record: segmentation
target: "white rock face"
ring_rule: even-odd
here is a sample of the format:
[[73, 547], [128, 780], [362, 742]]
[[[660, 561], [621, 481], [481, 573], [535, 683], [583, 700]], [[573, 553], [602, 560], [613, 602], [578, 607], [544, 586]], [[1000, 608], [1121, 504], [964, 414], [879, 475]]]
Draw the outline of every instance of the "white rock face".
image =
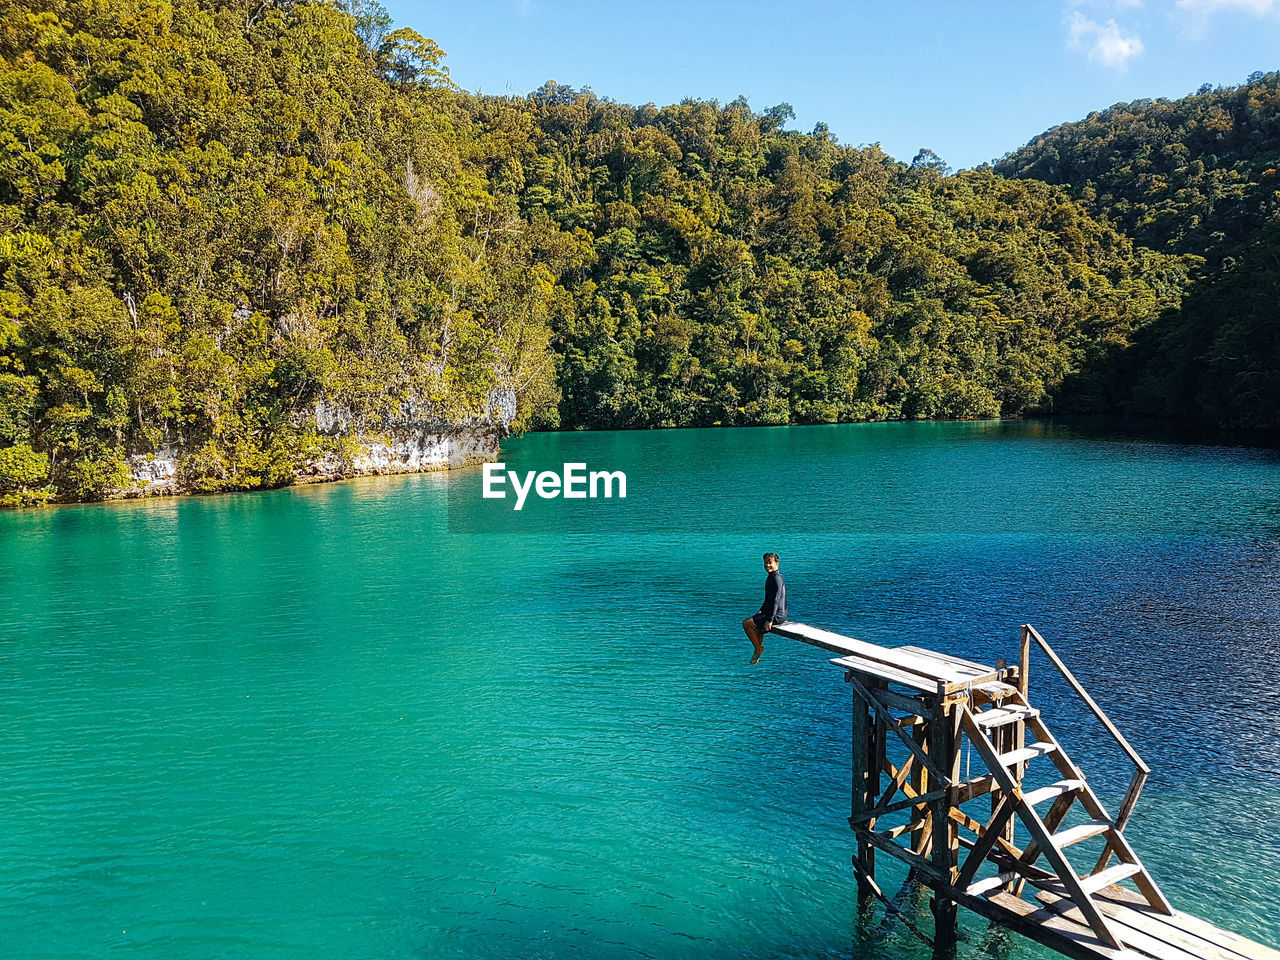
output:
[[[313, 417], [317, 431], [331, 437], [352, 437], [356, 443], [356, 453], [350, 460], [331, 452], [302, 466], [297, 472], [296, 483], [322, 482], [359, 476], [424, 472], [448, 469], [498, 459], [500, 440], [505, 437], [516, 412], [514, 392], [497, 389], [491, 392], [485, 417], [457, 425], [444, 425], [428, 418], [428, 411], [408, 401], [377, 425], [356, 421], [350, 412], [322, 401], [316, 404], [309, 417], [300, 418], [300, 425]], [[123, 496], [171, 495], [186, 492], [181, 480], [182, 449], [165, 446], [152, 454], [131, 456], [129, 462], [135, 484], [134, 489], [120, 492]]]
[[175, 448], [163, 448], [152, 455], [136, 455], [129, 458], [129, 464], [137, 490], [135, 495], [143, 496], [172, 494], [181, 492], [178, 474], [178, 463], [179, 451]]
[[502, 432], [489, 427], [470, 427], [436, 428], [432, 429], [396, 429], [362, 439], [358, 453], [349, 461], [331, 453], [307, 465], [298, 472], [298, 482], [314, 482], [358, 476], [424, 472], [448, 469], [496, 459]]

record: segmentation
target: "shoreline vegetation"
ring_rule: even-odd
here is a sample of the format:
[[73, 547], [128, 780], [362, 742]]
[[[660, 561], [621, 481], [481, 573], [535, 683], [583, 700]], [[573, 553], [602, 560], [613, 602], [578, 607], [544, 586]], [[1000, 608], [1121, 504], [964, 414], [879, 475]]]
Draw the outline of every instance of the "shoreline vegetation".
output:
[[1179, 101], [1136, 101], [1055, 128], [993, 165], [954, 173], [929, 149], [903, 164], [873, 146], [842, 145], [822, 123], [809, 134], [787, 129], [788, 104], [755, 111], [744, 101], [631, 106], [550, 82], [528, 96], [475, 96], [452, 84], [439, 46], [410, 28], [396, 29], [377, 2], [0, 0], [0, 505], [100, 499], [141, 492], [217, 492], [492, 459], [503, 436], [528, 430], [770, 425], [1038, 416], [1053, 413], [1144, 414], [1266, 434], [1280, 427], [1280, 340], [1273, 332], [1280, 293], [1280, 74], [1255, 74], [1241, 87], [1205, 88]]

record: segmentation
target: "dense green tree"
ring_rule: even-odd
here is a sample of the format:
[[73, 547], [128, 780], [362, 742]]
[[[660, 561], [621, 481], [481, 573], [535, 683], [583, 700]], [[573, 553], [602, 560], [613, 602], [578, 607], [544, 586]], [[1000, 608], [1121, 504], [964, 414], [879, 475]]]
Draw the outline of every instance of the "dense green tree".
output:
[[[9, 502], [106, 495], [129, 484], [127, 458], [176, 447], [189, 486], [208, 491], [287, 484], [306, 461], [349, 446], [317, 429], [320, 414], [333, 409], [368, 430], [402, 409], [445, 422], [484, 415], [495, 387], [516, 392], [518, 427], [618, 428], [970, 417], [1136, 406], [1176, 415], [1191, 406], [1225, 422], [1267, 426], [1255, 409], [1277, 382], [1272, 314], [1277, 75], [1178, 102], [1128, 105], [1052, 131], [998, 166], [955, 174], [928, 148], [904, 165], [874, 147], [842, 146], [822, 123], [807, 134], [788, 129], [789, 104], [755, 111], [745, 100], [630, 106], [551, 82], [526, 97], [481, 97], [457, 89], [433, 40], [393, 23], [377, 0], [245, 3], [220, 0], [0, 0], [0, 494]], [[1192, 273], [1203, 265], [1203, 278], [1183, 304]], [[1228, 321], [1213, 315], [1212, 303], [1231, 305]]]
[[1186, 302], [1172, 301], [1164, 316], [1142, 333], [1133, 351], [1100, 341], [1092, 347], [1081, 374], [1070, 379], [1064, 401], [1084, 409], [1123, 410], [1253, 429], [1280, 430], [1280, 297], [1276, 296], [1280, 205], [1280, 73], [1256, 73], [1241, 87], [1203, 87], [1194, 95], [1178, 100], [1143, 100], [1091, 114], [1086, 120], [1057, 126], [996, 164], [1001, 173], [1064, 184], [1095, 214], [1111, 219], [1149, 248], [1183, 254], [1182, 268], [1170, 271], [1168, 261], [1143, 260], [1143, 275], [1156, 291], [1187, 287]]
[[[484, 142], [503, 144], [489, 164], [490, 191], [512, 194], [526, 220], [575, 238], [591, 252], [558, 280], [566, 298], [552, 317], [560, 388], [559, 424], [591, 428], [844, 421], [867, 419], [995, 416], [1051, 409], [1062, 382], [1102, 342], [1124, 344], [1180, 293], [1177, 284], [1158, 291], [1147, 285], [1131, 241], [1090, 215], [1062, 189], [1000, 178], [987, 169], [948, 177], [945, 163], [925, 149], [911, 166], [892, 161], [877, 148], [842, 147], [821, 127], [807, 135], [785, 129], [787, 104], [755, 114], [744, 100], [724, 105], [691, 101], [663, 109], [622, 105], [550, 82], [527, 99], [461, 97]], [[1153, 270], [1177, 262], [1151, 254]]]
[[0, 0], [0, 444], [42, 457], [51, 480], [65, 496], [95, 496], [128, 485], [125, 457], [172, 444], [187, 451], [188, 481], [201, 490], [289, 483], [297, 466], [327, 442], [313, 427], [316, 403], [332, 405], [371, 425], [407, 402], [444, 420], [483, 414], [491, 387], [517, 388], [524, 420], [552, 391], [546, 321], [554, 285], [510, 199], [491, 196], [437, 46], [411, 30], [393, 31], [377, 3], [355, 3], [352, 15], [331, 4], [125, 0], [107, 5], [90, 0]]

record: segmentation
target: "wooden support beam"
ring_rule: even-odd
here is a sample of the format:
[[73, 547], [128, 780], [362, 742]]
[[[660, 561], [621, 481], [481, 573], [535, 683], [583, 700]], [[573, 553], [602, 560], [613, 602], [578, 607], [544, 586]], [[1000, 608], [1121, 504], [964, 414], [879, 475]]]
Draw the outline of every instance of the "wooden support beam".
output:
[[[959, 825], [979, 836], [983, 835], [983, 825], [960, 810], [953, 808], [949, 812], [949, 817]], [[1019, 859], [1023, 851], [1002, 836], [995, 841], [997, 849], [1013, 859]]]
[[1017, 678], [1017, 688], [1025, 703], [1029, 694], [1030, 637], [1032, 627], [1028, 624], [1022, 626], [1020, 633], [1020, 643], [1019, 662]]
[[[886, 764], [887, 771], [890, 775], [890, 783], [875, 805], [876, 810], [887, 807], [891, 799], [906, 781], [915, 763], [915, 756], [909, 756], [900, 768], [895, 769], [891, 764]], [[873, 812], [876, 817], [881, 814]]]
[[972, 882], [979, 868], [996, 844], [1005, 834], [1004, 828], [1013, 816], [1016, 805], [1022, 801], [1006, 793], [998, 803], [989, 822], [985, 826], [977, 841], [960, 869], [956, 883], [957, 888], [966, 889]]
[[[957, 904], [947, 890], [955, 886], [959, 844], [956, 825], [949, 816], [950, 806], [944, 789], [943, 794], [932, 806], [933, 835], [930, 861], [937, 876], [945, 879], [945, 886], [935, 887], [932, 905], [935, 921], [935, 957], [944, 960], [954, 957], [957, 937]], [[957, 708], [949, 709], [944, 703], [932, 716], [928, 732], [928, 753], [932, 761], [929, 766], [931, 776], [941, 768], [940, 783], [946, 787], [959, 779], [959, 756], [957, 728]], [[931, 786], [937, 786], [932, 779]]]
[[895, 725], [887, 707], [879, 701], [874, 693], [860, 682], [856, 676], [849, 675], [848, 680], [855, 693], [862, 698], [875, 714], [880, 725], [892, 730], [898, 738], [933, 775], [939, 778], [942, 784], [949, 784], [950, 780], [944, 773], [932, 764], [928, 755], [916, 745], [913, 739], [908, 737]]
[[[1123, 831], [1131, 816], [1148, 775], [1140, 770], [1136, 770], [1127, 790], [1115, 823], [1117, 831]], [[1113, 853], [1112, 846], [1108, 844], [1099, 858], [1093, 872], [1097, 873], [1106, 867]]]
[[899, 895], [892, 900], [888, 899], [875, 881], [874, 877], [864, 875], [862, 867], [856, 857], [853, 860], [853, 867], [858, 876], [860, 883], [865, 882], [872, 891], [875, 897], [882, 902], [886, 910], [885, 923], [882, 928], [892, 919], [901, 920], [907, 928], [928, 946], [933, 947], [933, 942], [915, 924], [907, 914], [903, 912], [896, 902], [902, 898], [903, 893], [912, 882], [909, 878]]
[[[856, 818], [861, 816], [868, 806], [868, 795], [871, 789], [870, 778], [871, 737], [873, 724], [868, 705], [859, 696], [852, 696], [852, 751], [851, 764], [852, 772], [850, 825], [854, 824]], [[875, 896], [874, 877], [875, 872], [874, 849], [859, 830], [856, 853], [859, 903], [865, 905]]]
[[927, 803], [931, 803], [946, 796], [947, 792], [944, 788], [923, 795], [909, 796], [903, 800], [865, 812], [855, 822], [855, 818], [850, 818], [851, 826], [858, 826], [869, 821]]
[[[929, 791], [928, 780], [928, 772], [922, 765], [913, 765], [912, 775], [908, 787], [918, 797], [925, 795]], [[927, 834], [921, 817], [920, 827], [913, 831], [909, 842], [911, 849], [920, 854], [924, 854], [924, 846]], [[927, 751], [927, 726], [921, 725], [913, 728], [912, 734], [914, 742], [923, 751]], [[913, 821], [917, 818], [913, 812]]]
[[[1018, 815], [1073, 900], [1088, 921], [1090, 927], [1098, 937], [1113, 947], [1121, 948], [1120, 941], [1083, 889], [1073, 868], [1052, 841], [1045, 824], [1034, 810], [1023, 803], [1016, 808]], [[971, 742], [981, 755], [1002, 788], [1011, 795], [1018, 789], [1009, 772], [1002, 764], [992, 745], [967, 708], [962, 708], [962, 720]]]
[[953, 786], [951, 802], [953, 806], [959, 806], [979, 797], [987, 795], [999, 789], [993, 776], [986, 774]]
[[935, 888], [939, 885], [951, 888], [950, 878], [939, 874], [928, 858], [921, 857], [880, 834], [866, 832], [865, 836], [870, 843], [878, 849], [896, 858], [915, 870], [917, 874], [931, 886]]

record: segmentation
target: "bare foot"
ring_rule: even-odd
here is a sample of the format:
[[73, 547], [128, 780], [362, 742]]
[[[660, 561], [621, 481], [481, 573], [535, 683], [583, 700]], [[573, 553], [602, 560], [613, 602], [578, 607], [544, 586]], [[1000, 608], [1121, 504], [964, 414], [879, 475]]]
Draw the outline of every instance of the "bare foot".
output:
[[753, 665], [758, 663], [763, 653], [763, 645], [761, 644], [755, 648], [754, 655], [749, 663]]

